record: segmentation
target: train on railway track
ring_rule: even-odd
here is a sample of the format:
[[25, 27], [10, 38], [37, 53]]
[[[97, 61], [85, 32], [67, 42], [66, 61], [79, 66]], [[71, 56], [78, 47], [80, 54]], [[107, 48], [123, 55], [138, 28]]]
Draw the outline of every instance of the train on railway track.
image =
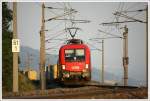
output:
[[62, 81], [67, 80], [75, 80], [73, 79], [79, 80], [83, 80], [87, 81], [91, 80], [91, 62], [90, 51], [89, 47], [85, 44], [84, 44], [82, 40], [78, 39], [69, 39], [71, 40], [67, 40], [67, 44], [62, 46], [59, 51], [58, 69], [59, 71], [60, 77]]
[[[66, 81], [72, 80], [83, 81], [90, 81], [91, 79], [91, 62], [90, 51], [89, 47], [85, 44], [83, 42], [81, 39], [71, 39], [67, 40], [66, 44], [60, 47], [59, 52], [59, 57], [57, 65], [58, 66], [54, 65], [52, 70], [52, 67], [46, 67], [51, 69], [47, 69], [47, 74], [53, 73], [53, 80]], [[48, 72], [48, 70], [51, 70], [51, 72]], [[52, 77], [51, 75], [50, 77]], [[48, 78], [47, 76], [46, 78]]]

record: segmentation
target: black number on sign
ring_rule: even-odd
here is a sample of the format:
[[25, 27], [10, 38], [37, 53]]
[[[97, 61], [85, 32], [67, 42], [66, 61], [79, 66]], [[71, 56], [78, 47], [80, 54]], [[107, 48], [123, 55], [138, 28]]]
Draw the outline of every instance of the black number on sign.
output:
[[17, 41], [13, 41], [13, 45], [18, 45], [18, 39]]

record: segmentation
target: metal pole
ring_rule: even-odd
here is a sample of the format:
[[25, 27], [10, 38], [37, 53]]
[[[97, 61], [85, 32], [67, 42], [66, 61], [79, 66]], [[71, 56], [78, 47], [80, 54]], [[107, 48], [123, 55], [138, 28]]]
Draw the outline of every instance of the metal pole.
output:
[[[13, 52], [13, 92], [18, 92], [18, 52]], [[13, 39], [17, 39], [17, 2], [13, 2]]]
[[148, 87], [148, 7], [147, 5], [146, 12], [146, 87]]
[[129, 61], [128, 54], [128, 29], [125, 25], [124, 29], [125, 31], [123, 34], [123, 60], [124, 74], [124, 86], [127, 86], [128, 84], [128, 65]]
[[45, 89], [45, 85], [46, 87], [45, 82], [45, 75], [44, 71], [45, 67], [45, 34], [44, 29], [45, 31], [44, 17], [44, 7], [45, 7], [43, 2], [42, 7], [42, 24], [40, 34], [40, 43], [41, 41], [40, 46], [40, 70], [41, 74], [40, 72], [41, 76], [41, 90], [44, 91]]
[[102, 40], [102, 84], [104, 84], [104, 40]]

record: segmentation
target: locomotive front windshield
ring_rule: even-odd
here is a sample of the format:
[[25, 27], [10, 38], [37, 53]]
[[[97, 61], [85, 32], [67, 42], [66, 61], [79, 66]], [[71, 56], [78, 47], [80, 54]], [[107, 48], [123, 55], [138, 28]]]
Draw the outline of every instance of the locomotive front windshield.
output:
[[69, 49], [65, 50], [65, 60], [68, 61], [84, 61], [85, 59], [85, 50], [83, 49]]

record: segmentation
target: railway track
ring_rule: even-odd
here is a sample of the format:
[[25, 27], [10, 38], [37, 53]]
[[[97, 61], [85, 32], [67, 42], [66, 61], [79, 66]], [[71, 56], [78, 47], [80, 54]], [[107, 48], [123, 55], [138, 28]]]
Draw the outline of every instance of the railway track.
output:
[[[3, 98], [12, 99], [48, 99], [46, 98], [51, 99], [76, 99], [81, 98], [79, 99], [86, 98], [109, 98], [107, 99], [112, 98], [147, 98], [147, 90], [146, 88], [142, 88], [127, 86], [126, 87], [122, 86], [116, 86], [92, 85], [86, 85], [88, 86], [78, 87], [70, 87], [72, 86], [67, 87], [67, 86], [63, 88], [59, 88], [44, 90], [46, 91], [42, 92], [39, 90], [30, 92], [22, 93], [21, 93], [17, 95], [3, 96]], [[143, 90], [143, 95], [142, 93]]]

